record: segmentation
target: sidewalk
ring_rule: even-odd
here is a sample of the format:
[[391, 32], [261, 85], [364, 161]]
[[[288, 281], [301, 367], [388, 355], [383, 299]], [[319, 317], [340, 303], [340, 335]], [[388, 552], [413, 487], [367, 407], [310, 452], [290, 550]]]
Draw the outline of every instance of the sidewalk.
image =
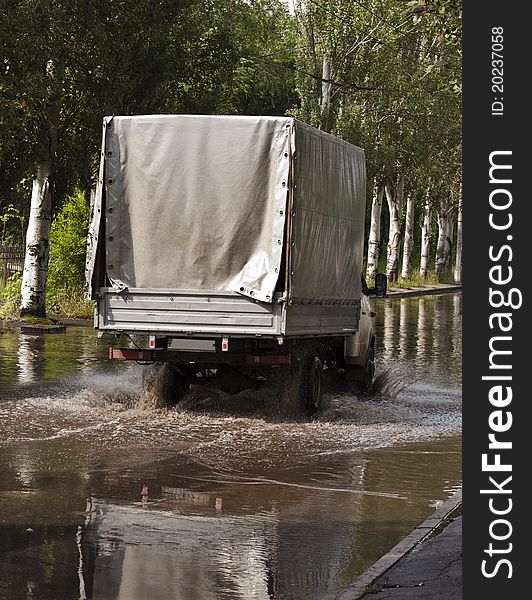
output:
[[461, 492], [458, 492], [428, 519], [359, 577], [337, 600], [460, 600], [462, 596], [462, 517], [457, 515], [461, 506]]

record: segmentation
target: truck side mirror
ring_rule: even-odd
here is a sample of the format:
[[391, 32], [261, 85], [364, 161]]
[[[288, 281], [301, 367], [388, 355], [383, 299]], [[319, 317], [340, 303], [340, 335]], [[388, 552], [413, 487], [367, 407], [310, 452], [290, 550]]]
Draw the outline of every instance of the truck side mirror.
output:
[[387, 274], [377, 274], [375, 277], [375, 286], [376, 296], [379, 298], [385, 298], [387, 291]]

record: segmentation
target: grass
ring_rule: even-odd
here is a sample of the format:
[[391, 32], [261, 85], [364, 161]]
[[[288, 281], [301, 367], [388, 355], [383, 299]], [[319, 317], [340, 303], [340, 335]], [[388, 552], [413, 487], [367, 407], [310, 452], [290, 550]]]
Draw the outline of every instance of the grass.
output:
[[81, 290], [76, 290], [72, 292], [65, 290], [61, 290], [60, 292], [50, 295], [47, 302], [47, 312], [59, 315], [60, 317], [79, 319], [92, 319], [94, 312], [94, 303], [84, 298]]
[[32, 315], [26, 315], [18, 319], [26, 324], [33, 325], [55, 325], [54, 321], [47, 318], [31, 316]]
[[[454, 284], [455, 282], [452, 273], [448, 272], [444, 275], [443, 279], [438, 279], [434, 271], [428, 271], [426, 279], [420, 276], [419, 269], [414, 269], [412, 275], [409, 279], [402, 279], [401, 277], [396, 281], [392, 283], [388, 282], [388, 289], [404, 289], [428, 286], [436, 286], [440, 284]], [[374, 280], [367, 280], [368, 287], [374, 287]]]
[[420, 275], [419, 270], [414, 270], [410, 278], [405, 280], [399, 277], [399, 280], [390, 285], [391, 288], [397, 288], [402, 289], [406, 288], [419, 287], [430, 285], [447, 284], [455, 284], [454, 279], [451, 273], [449, 272], [444, 275], [443, 279], [438, 279], [434, 271], [429, 271], [426, 278], [422, 278]]
[[[52, 289], [48, 291], [47, 300], [47, 312], [64, 318], [85, 319], [92, 319], [93, 315], [93, 302], [84, 299], [82, 289], [69, 290], [63, 289], [57, 291]], [[5, 284], [0, 279], [0, 320], [19, 320], [29, 324], [54, 324], [48, 319], [41, 319], [36, 317], [28, 316], [20, 318], [19, 312], [21, 299], [20, 292], [21, 277], [16, 275], [9, 278]]]
[[7, 320], [12, 320], [18, 318], [20, 302], [20, 296], [21, 278], [20, 274], [15, 274], [8, 278], [6, 282], [0, 279], [0, 319]]

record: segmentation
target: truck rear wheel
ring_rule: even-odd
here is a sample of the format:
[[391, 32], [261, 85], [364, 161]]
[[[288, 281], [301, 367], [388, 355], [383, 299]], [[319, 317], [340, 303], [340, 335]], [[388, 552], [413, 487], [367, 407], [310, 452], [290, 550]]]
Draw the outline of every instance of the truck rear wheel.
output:
[[309, 415], [313, 415], [321, 409], [322, 399], [323, 369], [321, 359], [314, 357], [310, 365], [308, 376], [308, 391], [305, 390], [304, 402]]
[[364, 366], [352, 365], [346, 365], [345, 370], [345, 377], [348, 385], [358, 391], [359, 390], [367, 394], [371, 394], [373, 390], [374, 379], [375, 375], [375, 356], [373, 347], [371, 345]]
[[285, 375], [284, 388], [285, 396], [291, 406], [300, 411], [302, 410], [306, 416], [311, 416], [321, 409], [322, 399], [323, 375], [323, 368], [322, 361], [315, 354], [309, 353], [305, 353], [300, 360], [290, 367]]

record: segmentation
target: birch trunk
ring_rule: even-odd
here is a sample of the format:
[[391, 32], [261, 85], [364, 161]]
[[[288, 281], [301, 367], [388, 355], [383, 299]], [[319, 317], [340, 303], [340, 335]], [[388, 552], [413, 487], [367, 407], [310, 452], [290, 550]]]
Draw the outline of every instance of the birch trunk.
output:
[[398, 210], [399, 218], [401, 217], [404, 197], [404, 179], [401, 175], [398, 179], [396, 191], [396, 199]]
[[330, 127], [330, 108], [332, 93], [332, 84], [331, 86], [332, 73], [331, 66], [326, 54], [323, 59], [322, 70], [322, 76], [321, 99], [320, 107], [321, 115], [321, 128], [325, 131], [329, 131]]
[[321, 105], [321, 109], [322, 113], [328, 110], [330, 105], [331, 95], [331, 67], [326, 55], [323, 59], [322, 70], [322, 86]]
[[435, 261], [435, 268], [438, 281], [442, 281], [444, 277], [445, 272], [446, 260], [448, 249], [447, 227], [448, 215], [445, 211], [437, 216], [438, 226], [438, 238]]
[[26, 243], [25, 260], [22, 279], [20, 316], [29, 315], [40, 317], [45, 317], [46, 282], [49, 254], [49, 247], [52, 204], [52, 180], [54, 171], [60, 103], [60, 92], [54, 70], [54, 65], [49, 60], [46, 71], [51, 91], [51, 98], [48, 106], [41, 143], [41, 147], [36, 164], [32, 187], [30, 211], [26, 236]]
[[404, 279], [410, 279], [412, 272], [412, 252], [414, 240], [413, 238], [414, 218], [414, 203], [412, 194], [409, 194], [407, 198], [406, 212], [405, 233], [403, 247], [403, 256], [401, 276]]
[[425, 205], [425, 212], [422, 226], [421, 245], [420, 274], [421, 278], [426, 279], [428, 275], [428, 269], [430, 249], [430, 236], [431, 214], [431, 210], [428, 200]]
[[399, 204], [400, 198], [397, 193], [398, 189], [391, 185], [386, 183], [385, 191], [389, 213], [389, 236], [387, 250], [387, 262], [386, 273], [390, 283], [396, 282], [398, 278], [399, 262], [400, 230], [400, 219]]
[[452, 270], [452, 250], [454, 230], [454, 222], [451, 214], [448, 214], [447, 224], [446, 229], [446, 235], [445, 258], [445, 270]]
[[454, 280], [457, 284], [462, 282], [462, 199], [460, 195], [457, 217], [456, 248], [455, 264], [454, 273]]
[[371, 214], [371, 221], [368, 245], [368, 256], [366, 278], [369, 279], [374, 279], [378, 271], [378, 265], [380, 250], [380, 235], [381, 223], [382, 205], [384, 193], [384, 188], [381, 186], [375, 186], [373, 196]]

